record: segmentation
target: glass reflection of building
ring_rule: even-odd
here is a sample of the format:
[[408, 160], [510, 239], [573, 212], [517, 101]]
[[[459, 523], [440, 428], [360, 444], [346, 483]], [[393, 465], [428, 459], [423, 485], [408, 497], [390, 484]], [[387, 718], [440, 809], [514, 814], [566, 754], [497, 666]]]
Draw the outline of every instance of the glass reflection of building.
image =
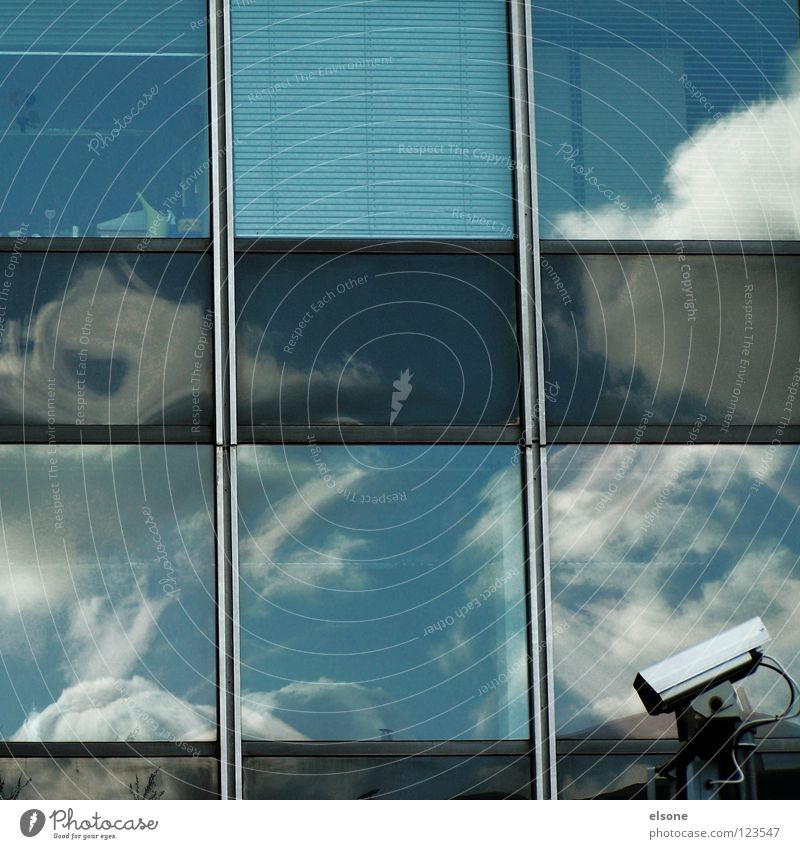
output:
[[[0, 796], [27, 798], [628, 798], [643, 794], [648, 768], [669, 759], [677, 745], [671, 723], [645, 715], [631, 686], [636, 669], [756, 614], [775, 636], [773, 651], [798, 674], [798, 392], [797, 9], [786, 3], [564, 2], [553, 8], [511, 0], [316, 2], [20, 2], [2, 6], [0, 370]], [[797, 794], [797, 724], [784, 721], [762, 736], [755, 757], [762, 797]], [[767, 672], [744, 683], [745, 702], [756, 715], [780, 710], [783, 693]]]

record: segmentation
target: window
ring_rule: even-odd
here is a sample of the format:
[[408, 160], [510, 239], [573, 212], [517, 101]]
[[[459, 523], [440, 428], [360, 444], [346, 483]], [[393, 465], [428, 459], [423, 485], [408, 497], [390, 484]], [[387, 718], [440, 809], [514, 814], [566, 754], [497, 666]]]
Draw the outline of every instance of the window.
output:
[[[800, 452], [797, 446], [630, 445], [551, 447], [549, 469], [557, 726], [564, 737], [611, 739], [623, 737], [656, 738], [676, 734], [673, 716], [648, 717], [631, 685], [638, 670], [756, 615], [762, 617], [773, 639], [769, 649], [797, 676], [800, 647], [797, 640], [798, 546], [797, 486], [800, 481]], [[762, 715], [782, 713], [786, 702], [786, 683], [765, 669], [743, 683], [751, 709]], [[797, 736], [796, 723], [785, 722], [770, 734]]]
[[528, 716], [524, 557], [519, 467], [513, 465], [513, 446], [334, 446], [310, 442], [306, 445], [239, 447], [241, 587], [242, 724], [245, 738], [287, 740], [423, 740], [527, 738]]
[[165, 4], [151, 0], [76, 0], [68, 4], [54, 0], [6, 0], [0, 8], [2, 105], [0, 124], [0, 157], [4, 165], [0, 177], [0, 234], [16, 237], [140, 237], [148, 239], [209, 235], [208, 72], [207, 68], [206, 3], [201, 0]]
[[781, 0], [717, 3], [712, 0], [649, 0], [633, 4], [618, 0], [566, 0], [557, 4], [533, 6], [536, 117], [541, 231], [544, 238], [588, 239], [796, 239], [800, 233], [800, 217], [790, 173], [799, 148], [794, 115], [797, 96], [797, 69], [793, 59], [798, 45], [798, 4]]
[[38, 253], [16, 250], [0, 255], [4, 270], [0, 283], [0, 424], [78, 425], [189, 425], [197, 433], [212, 423], [213, 325], [210, 258], [206, 255], [129, 253]]
[[509, 256], [453, 255], [296, 254], [278, 255], [250, 254], [237, 263], [239, 424], [448, 425], [504, 424], [517, 421], [518, 360], [515, 326], [515, 280], [513, 259]]
[[212, 458], [210, 448], [183, 446], [72, 446], [53, 444], [0, 447], [0, 552], [0, 634], [3, 662], [0, 672], [0, 735], [12, 743], [67, 741], [143, 742], [208, 741], [216, 738], [216, 675]]
[[286, 2], [255, 0], [233, 6], [233, 91], [236, 233], [240, 236], [371, 236], [511, 239], [513, 235], [512, 171], [507, 43], [506, 4], [500, 0], [438, 0], [434, 3], [379, 0], [341, 4], [309, 0]]
[[548, 421], [557, 436], [559, 425], [626, 425], [646, 429], [655, 425], [684, 426], [687, 440], [695, 423], [721, 438], [742, 430], [744, 437], [756, 425], [769, 426], [774, 437], [776, 428], [795, 423], [792, 407], [800, 376], [800, 291], [796, 285], [800, 264], [797, 256], [693, 255], [675, 253], [655, 256], [575, 255], [545, 255], [542, 259], [542, 284], [545, 303], [546, 345], [545, 356], [549, 385]]

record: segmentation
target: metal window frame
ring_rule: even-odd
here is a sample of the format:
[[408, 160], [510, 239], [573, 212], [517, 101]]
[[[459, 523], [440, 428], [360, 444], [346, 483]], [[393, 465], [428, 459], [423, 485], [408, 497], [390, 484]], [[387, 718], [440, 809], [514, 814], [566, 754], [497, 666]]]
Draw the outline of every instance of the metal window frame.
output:
[[427, 240], [408, 238], [369, 239], [314, 237], [305, 239], [275, 238], [235, 238], [234, 245], [237, 256], [251, 254], [314, 254], [327, 253], [340, 255], [361, 254], [450, 254], [516, 255], [516, 244], [514, 240], [453, 240], [435, 239]]
[[[548, 441], [552, 444], [608, 445], [617, 444], [668, 445], [686, 445], [693, 424], [649, 425], [644, 432], [637, 424], [627, 423], [618, 425], [554, 425], [548, 428]], [[800, 444], [800, 425], [732, 425], [725, 431], [721, 430], [721, 422], [708, 421], [696, 434], [692, 434], [693, 441], [697, 444], [728, 445], [768, 445], [776, 441], [776, 428], [781, 428], [780, 445]]]
[[544, 403], [543, 326], [541, 308], [541, 282], [534, 102], [532, 10], [527, 0], [510, 0], [509, 10], [511, 54], [515, 190], [520, 305], [519, 320], [522, 353], [523, 419], [524, 490], [525, 496], [529, 604], [529, 671], [534, 762], [535, 795], [540, 799], [554, 799], [557, 785], [555, 743], [553, 728], [554, 694], [552, 685], [551, 604], [547, 511], [546, 425]]
[[211, 142], [211, 211], [213, 254], [215, 361], [215, 417], [217, 564], [218, 648], [218, 712], [220, 755], [220, 794], [222, 799], [242, 799], [242, 764], [240, 711], [238, 534], [236, 446], [237, 441], [236, 396], [233, 198], [233, 153], [231, 55], [231, 9], [228, 0], [208, 0]]
[[450, 425], [391, 426], [385, 425], [288, 425], [243, 425], [238, 428], [238, 440], [240, 444], [257, 445], [307, 445], [310, 438], [320, 444], [340, 445], [349, 444], [381, 444], [385, 445], [402, 444], [476, 444], [485, 445], [518, 444], [523, 430], [519, 424], [499, 425], [454, 426]]
[[65, 237], [45, 238], [29, 238], [22, 242], [12, 237], [0, 237], [0, 252], [41, 253], [98, 253], [102, 254], [123, 253], [141, 254], [154, 253], [174, 254], [179, 253], [210, 253], [214, 241], [209, 238], [155, 238], [150, 240], [145, 248], [142, 244], [144, 236], [137, 238], [110, 238], [96, 237], [74, 238]]
[[800, 241], [734, 240], [666, 240], [662, 239], [640, 240], [546, 240], [541, 240], [541, 253], [549, 255], [558, 254], [587, 255], [628, 255], [639, 256], [676, 255], [676, 244], [680, 246], [680, 253], [685, 255], [720, 256], [724, 255], [755, 256], [762, 255], [775, 256], [800, 255]]

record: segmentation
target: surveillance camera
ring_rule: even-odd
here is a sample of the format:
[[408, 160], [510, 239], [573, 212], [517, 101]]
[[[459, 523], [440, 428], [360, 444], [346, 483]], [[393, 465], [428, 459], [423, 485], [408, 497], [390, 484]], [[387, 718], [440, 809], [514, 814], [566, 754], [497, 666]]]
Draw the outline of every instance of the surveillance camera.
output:
[[700, 694], [724, 681], [735, 682], [753, 673], [763, 657], [763, 646], [770, 641], [770, 637], [761, 619], [757, 617], [674, 655], [639, 672], [633, 684], [650, 716], [676, 711]]

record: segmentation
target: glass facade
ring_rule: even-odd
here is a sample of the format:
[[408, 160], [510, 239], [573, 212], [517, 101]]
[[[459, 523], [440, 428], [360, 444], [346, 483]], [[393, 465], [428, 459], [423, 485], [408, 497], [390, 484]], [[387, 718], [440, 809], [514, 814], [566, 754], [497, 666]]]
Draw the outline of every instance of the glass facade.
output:
[[[0, 799], [459, 799], [638, 798], [676, 792], [651, 777], [678, 749], [674, 716], [648, 716], [631, 685], [641, 668], [756, 615], [767, 624], [771, 652], [800, 677], [798, 548], [800, 332], [795, 109], [798, 4], [591, 0], [546, 5], [522, 0], [365, 0], [342, 4], [256, 0], [75, 0], [69, 3], [6, 1], [0, 11], [0, 200]], [[800, 725], [786, 717], [761, 730], [750, 758], [753, 794], [789, 799], [800, 790]], [[764, 719], [784, 711], [785, 686], [764, 668], [737, 685], [746, 715]]]

